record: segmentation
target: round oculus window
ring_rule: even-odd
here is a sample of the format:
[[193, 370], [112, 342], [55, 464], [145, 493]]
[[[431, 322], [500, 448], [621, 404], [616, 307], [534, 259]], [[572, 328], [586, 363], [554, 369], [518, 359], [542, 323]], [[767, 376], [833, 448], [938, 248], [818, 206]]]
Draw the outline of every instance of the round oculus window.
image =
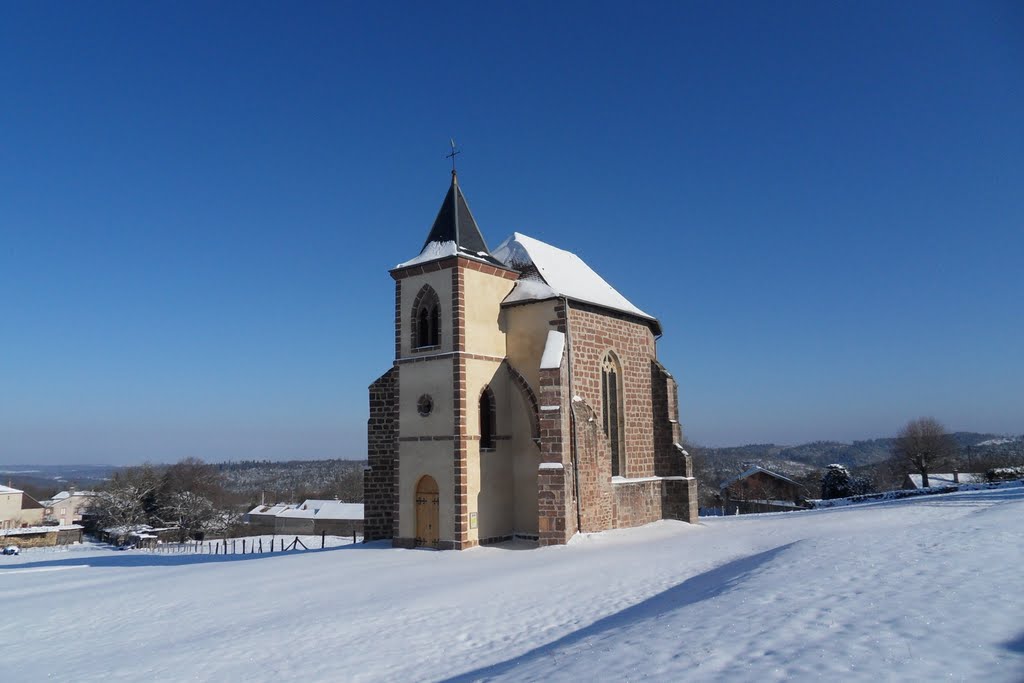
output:
[[421, 416], [427, 416], [431, 414], [433, 407], [433, 401], [430, 395], [424, 394], [418, 399], [417, 406], [418, 411]]

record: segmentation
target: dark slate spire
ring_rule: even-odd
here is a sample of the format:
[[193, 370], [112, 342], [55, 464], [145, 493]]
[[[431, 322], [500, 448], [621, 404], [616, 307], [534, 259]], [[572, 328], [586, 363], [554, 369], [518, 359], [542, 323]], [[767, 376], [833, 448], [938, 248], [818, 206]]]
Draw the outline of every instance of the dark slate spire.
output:
[[434, 222], [433, 226], [424, 244], [424, 249], [430, 242], [454, 242], [460, 251], [476, 257], [491, 260], [489, 250], [473, 216], [463, 193], [458, 184], [456, 173], [453, 169], [451, 185]]

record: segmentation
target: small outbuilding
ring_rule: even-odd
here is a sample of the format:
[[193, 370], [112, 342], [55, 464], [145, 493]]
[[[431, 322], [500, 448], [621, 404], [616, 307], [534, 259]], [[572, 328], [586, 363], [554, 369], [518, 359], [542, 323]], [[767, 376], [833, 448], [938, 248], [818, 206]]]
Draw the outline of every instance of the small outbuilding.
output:
[[720, 491], [724, 503], [726, 514], [747, 514], [751, 513], [792, 511], [805, 508], [806, 491], [801, 484], [785, 476], [756, 465], [739, 475], [720, 484]]
[[256, 533], [287, 535], [315, 535], [323, 534], [345, 536], [363, 533], [364, 507], [362, 503], [346, 503], [336, 500], [307, 499], [302, 504], [277, 504], [269, 506], [261, 505], [250, 511], [246, 516], [252, 531]]

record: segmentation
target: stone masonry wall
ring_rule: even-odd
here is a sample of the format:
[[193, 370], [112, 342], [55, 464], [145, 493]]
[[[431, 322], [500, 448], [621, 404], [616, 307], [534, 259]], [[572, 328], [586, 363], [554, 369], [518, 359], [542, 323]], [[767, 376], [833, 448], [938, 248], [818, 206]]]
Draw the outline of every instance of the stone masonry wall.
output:
[[580, 531], [593, 532], [614, 528], [613, 508], [614, 504], [611, 481], [611, 463], [609, 443], [601, 426], [600, 416], [583, 400], [572, 402], [575, 427], [576, 465], [579, 479], [580, 505]]
[[638, 526], [662, 519], [662, 480], [657, 479], [625, 483], [618, 483], [614, 485], [615, 510], [616, 514], [615, 525], [618, 529]]
[[621, 365], [622, 398], [626, 470], [622, 475], [631, 478], [653, 476], [655, 472], [654, 420], [652, 394], [651, 362], [655, 357], [655, 344], [653, 334], [648, 326], [624, 315], [571, 302], [568, 312], [568, 317], [573, 355], [573, 393], [581, 396], [600, 417], [603, 409], [601, 391], [601, 363], [608, 351], [613, 351]]
[[573, 496], [570, 436], [568, 406], [568, 380], [565, 359], [558, 369], [542, 369], [539, 374], [540, 384], [540, 411], [541, 464], [538, 473], [538, 543], [542, 546], [566, 543], [576, 531], [575, 501]]
[[398, 368], [394, 367], [369, 386], [369, 402], [370, 412], [367, 431], [368, 443], [368, 469], [364, 475], [364, 538], [368, 541], [390, 538], [394, 535], [395, 489], [398, 424], [397, 406]]
[[682, 438], [678, 418], [677, 385], [670, 373], [657, 360], [651, 359], [651, 378], [654, 427], [654, 446], [655, 450], [654, 467], [654, 474], [658, 476], [685, 476], [685, 465], [675, 444], [681, 443]]

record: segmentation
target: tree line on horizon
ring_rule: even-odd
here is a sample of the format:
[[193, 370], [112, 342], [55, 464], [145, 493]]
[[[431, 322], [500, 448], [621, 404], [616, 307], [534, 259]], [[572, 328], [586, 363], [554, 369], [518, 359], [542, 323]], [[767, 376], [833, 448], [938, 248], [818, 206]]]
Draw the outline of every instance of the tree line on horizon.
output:
[[930, 473], [955, 471], [983, 474], [1001, 468], [1014, 468], [1024, 464], [1024, 437], [1000, 439], [996, 435], [963, 432], [951, 433], [936, 419], [929, 417], [912, 419], [893, 437], [845, 443], [822, 441], [791, 447], [761, 444], [724, 448], [706, 448], [690, 443], [685, 446], [693, 456], [701, 508], [712, 508], [720, 506], [719, 485], [756, 465], [783, 475], [799, 484], [807, 494], [806, 498], [836, 498], [899, 489], [909, 474], [920, 474], [926, 482]]

